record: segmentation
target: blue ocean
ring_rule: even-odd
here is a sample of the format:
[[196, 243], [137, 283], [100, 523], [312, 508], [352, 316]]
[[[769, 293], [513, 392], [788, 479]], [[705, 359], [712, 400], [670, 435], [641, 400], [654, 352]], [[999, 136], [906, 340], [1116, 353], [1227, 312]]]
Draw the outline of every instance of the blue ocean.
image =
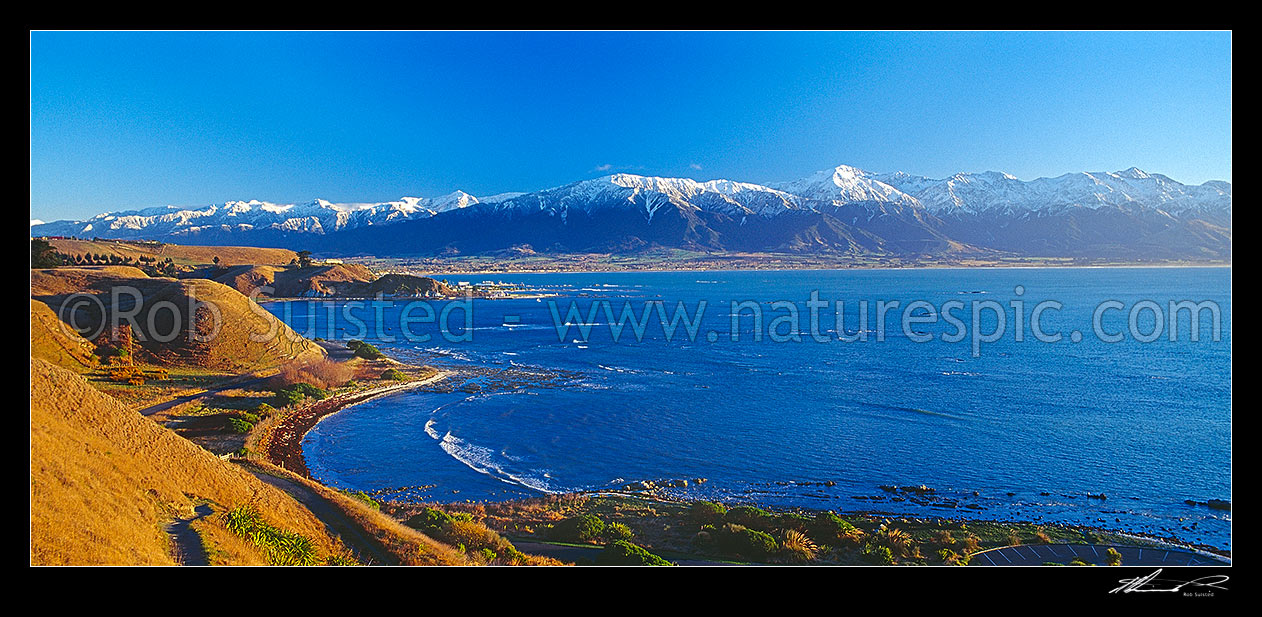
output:
[[[1005, 268], [973, 269], [575, 273], [450, 275], [448, 282], [496, 283], [525, 296], [415, 305], [399, 300], [365, 308], [318, 300], [268, 304], [266, 308], [309, 337], [366, 339], [399, 360], [434, 365], [452, 373], [441, 386], [385, 396], [329, 416], [308, 434], [303, 448], [313, 476], [333, 486], [439, 501], [498, 500], [556, 492], [614, 489], [639, 481], [674, 482], [673, 494], [771, 506], [1091, 525], [1231, 548], [1231, 512], [1208, 508], [1205, 501], [1231, 498], [1231, 270], [1227, 268]], [[911, 499], [891, 486], [932, 487], [932, 498]]]

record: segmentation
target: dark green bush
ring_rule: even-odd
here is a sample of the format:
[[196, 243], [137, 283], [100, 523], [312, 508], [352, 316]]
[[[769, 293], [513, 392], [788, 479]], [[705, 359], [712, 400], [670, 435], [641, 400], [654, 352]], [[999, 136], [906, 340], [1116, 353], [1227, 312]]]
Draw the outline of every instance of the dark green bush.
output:
[[239, 506], [224, 514], [224, 524], [229, 531], [249, 541], [261, 549], [267, 561], [273, 565], [315, 565], [319, 563], [314, 543], [307, 537], [275, 527], [266, 522], [257, 509], [252, 506]]
[[821, 512], [810, 522], [807, 532], [812, 539], [825, 545], [836, 545], [842, 543], [854, 533], [856, 528], [848, 522], [831, 512]]
[[381, 503], [362, 491], [341, 490], [341, 492], [349, 497], [361, 502], [376, 510], [381, 510]]
[[731, 524], [752, 528], [758, 530], [765, 530], [769, 528], [774, 520], [772, 515], [768, 512], [752, 506], [737, 506], [728, 510], [724, 517], [724, 521]]
[[862, 554], [865, 561], [875, 565], [890, 565], [894, 564], [894, 557], [890, 548], [884, 546], [880, 546], [869, 544], [864, 547]]
[[721, 523], [727, 511], [726, 507], [720, 503], [705, 501], [697, 501], [692, 504], [690, 508], [690, 512], [693, 519], [700, 524], [716, 524]]
[[240, 419], [252, 424], [258, 423], [260, 419], [260, 416], [249, 412], [238, 410], [229, 412], [232, 416]]
[[280, 407], [300, 405], [306, 398], [313, 398], [317, 400], [321, 400], [330, 396], [329, 392], [325, 390], [306, 383], [297, 383], [291, 385], [285, 386], [277, 390], [275, 402], [276, 406]]
[[301, 405], [305, 398], [301, 393], [291, 390], [283, 389], [276, 392], [274, 401], [277, 407], [288, 407]]
[[589, 514], [584, 514], [559, 521], [551, 530], [550, 535], [554, 540], [570, 542], [589, 542], [600, 538], [605, 528], [605, 523], [599, 517]]
[[619, 522], [610, 522], [605, 526], [604, 533], [605, 539], [609, 541], [617, 541], [619, 540], [628, 541], [632, 539], [633, 533], [629, 526]]
[[409, 518], [406, 522], [408, 526], [427, 533], [436, 533], [442, 529], [445, 524], [453, 520], [451, 516], [443, 511], [431, 508], [426, 508], [419, 513]]
[[806, 533], [812, 520], [811, 518], [797, 513], [782, 513], [775, 517], [775, 526], [782, 530], [794, 530]]
[[752, 560], [764, 560], [778, 548], [776, 540], [769, 534], [737, 525], [729, 524], [716, 531], [717, 535], [716, 541], [719, 551]]
[[615, 566], [671, 566], [670, 562], [634, 544], [619, 539], [606, 546], [598, 555], [595, 561], [596, 565]]
[[379, 359], [385, 356], [377, 347], [373, 345], [360, 340], [351, 340], [347, 342], [347, 347], [353, 351], [356, 356], [367, 359]]
[[384, 371], [381, 375], [381, 379], [386, 380], [406, 381], [408, 378], [406, 374], [394, 368], [391, 368]]
[[227, 429], [233, 432], [242, 434], [247, 433], [253, 428], [253, 424], [239, 418], [233, 417], [229, 417], [227, 420]]

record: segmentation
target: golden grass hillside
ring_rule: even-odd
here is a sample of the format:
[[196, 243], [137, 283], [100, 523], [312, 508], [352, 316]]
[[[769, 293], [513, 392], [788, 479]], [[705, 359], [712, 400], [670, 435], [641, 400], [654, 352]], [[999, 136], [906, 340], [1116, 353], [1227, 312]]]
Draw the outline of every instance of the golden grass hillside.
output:
[[306, 268], [263, 266], [231, 266], [223, 268], [206, 267], [193, 271], [190, 276], [210, 279], [224, 284], [248, 296], [258, 290], [259, 295], [282, 298], [338, 296], [345, 297], [373, 297], [379, 294], [387, 296], [424, 296], [428, 294], [447, 296], [457, 295], [457, 290], [432, 278], [390, 273], [377, 278], [367, 267], [357, 264], [333, 264], [329, 265], [314, 265]]
[[30, 270], [31, 297], [47, 302], [51, 300], [62, 298], [78, 293], [108, 293], [111, 286], [122, 284], [128, 284], [151, 288], [155, 279], [151, 279], [141, 270], [131, 266], [83, 266]]
[[213, 280], [233, 288], [248, 297], [258, 289], [260, 295], [278, 298], [289, 298], [319, 296], [363, 295], [375, 278], [373, 274], [367, 267], [357, 264], [318, 264], [302, 268], [295, 266], [282, 267], [265, 265], [232, 265], [225, 267], [208, 266], [192, 270], [187, 276]]
[[[76, 323], [95, 333], [102, 332], [101, 324], [134, 323], [134, 335], [143, 353], [142, 359], [169, 366], [189, 366], [228, 371], [250, 371], [274, 368], [292, 362], [310, 362], [325, 357], [323, 349], [298, 334], [248, 298], [228, 286], [204, 279], [176, 279], [148, 276], [134, 268], [121, 266], [95, 268], [58, 268], [31, 271], [31, 297], [48, 305], [59, 318], [70, 319], [71, 311], [62, 309], [75, 294], [91, 294], [100, 302], [85, 301], [74, 313]], [[131, 320], [121, 319], [122, 314], [132, 314]], [[99, 334], [89, 334], [94, 342]]]
[[[205, 272], [204, 276], [234, 289], [246, 296], [250, 296], [254, 291], [274, 286], [277, 272], [282, 269], [278, 267], [262, 265], [242, 265], [238, 266], [232, 266], [214, 271]], [[260, 295], [275, 295], [260, 291]]]
[[89, 253], [96, 255], [112, 255], [137, 260], [141, 257], [151, 257], [160, 261], [170, 258], [179, 266], [193, 266], [213, 263], [216, 256], [225, 264], [248, 264], [281, 265], [287, 264], [297, 258], [296, 252], [286, 249], [223, 246], [192, 246], [140, 241], [50, 239], [49, 243], [59, 252], [71, 255], [82, 255]]
[[93, 367], [96, 363], [93, 345], [64, 324], [48, 306], [41, 302], [31, 299], [31, 355], [59, 366], [73, 370], [81, 370]]
[[[324, 349], [296, 333], [285, 324], [239, 292], [222, 284], [202, 279], [188, 279], [173, 282], [145, 299], [141, 315], [144, 324], [153, 324], [153, 333], [143, 345], [150, 354], [165, 364], [188, 365], [227, 370], [257, 370], [276, 367], [295, 362], [310, 362], [325, 358]], [[180, 333], [175, 339], [163, 344], [156, 336], [167, 336], [171, 331]], [[170, 306], [180, 307], [178, 315], [170, 310]]]
[[[31, 563], [39, 564], [172, 564], [165, 524], [175, 518], [188, 516], [196, 504], [210, 502], [217, 516], [237, 506], [254, 506], [270, 524], [309, 537], [320, 555], [345, 554], [345, 550], [307, 509], [279, 490], [142, 417], [89, 386], [80, 376], [38, 359], [31, 358]], [[261, 557], [246, 543], [224, 543], [220, 558], [230, 563], [258, 563]]]

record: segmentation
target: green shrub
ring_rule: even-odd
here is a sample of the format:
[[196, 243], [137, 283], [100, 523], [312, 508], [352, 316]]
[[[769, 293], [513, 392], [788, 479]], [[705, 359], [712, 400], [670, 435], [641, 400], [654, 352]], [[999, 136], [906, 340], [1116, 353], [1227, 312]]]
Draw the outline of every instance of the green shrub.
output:
[[509, 541], [481, 523], [474, 521], [472, 515], [465, 513], [450, 514], [434, 508], [426, 508], [408, 519], [406, 524], [438, 540], [454, 546], [461, 547], [467, 552], [481, 555], [488, 563], [497, 559], [509, 563], [524, 562], [525, 556], [515, 549]]
[[282, 389], [277, 392], [274, 400], [277, 407], [291, 407], [300, 405], [305, 401], [305, 397], [299, 392], [292, 390]]
[[236, 417], [228, 417], [226, 422], [228, 430], [240, 434], [248, 433], [255, 426], [251, 423]]
[[384, 371], [381, 375], [381, 379], [385, 380], [406, 381], [408, 378], [406, 374], [394, 368], [391, 368]]
[[584, 514], [563, 520], [554, 525], [550, 532], [550, 536], [555, 540], [570, 542], [590, 542], [600, 538], [605, 528], [605, 523], [599, 517], [589, 514]]
[[314, 543], [304, 536], [277, 528], [266, 522], [257, 509], [251, 506], [238, 506], [225, 514], [225, 527], [233, 533], [249, 541], [260, 549], [269, 563], [273, 565], [317, 565], [319, 561], [316, 555]]
[[325, 390], [306, 383], [296, 383], [276, 390], [275, 404], [280, 407], [295, 406], [302, 404], [306, 398], [312, 398], [317, 400], [321, 400], [326, 398], [331, 394]]
[[752, 528], [758, 530], [765, 530], [769, 528], [774, 519], [770, 513], [752, 506], [737, 506], [728, 510], [724, 517], [724, 521], [731, 524]]
[[779, 548], [776, 540], [768, 534], [757, 530], [750, 529], [740, 525], [729, 524], [717, 530], [716, 544], [721, 552], [735, 555], [752, 560], [764, 560]]
[[894, 557], [892, 551], [888, 547], [869, 544], [864, 547], [862, 554], [864, 560], [875, 565], [894, 565]]
[[341, 492], [349, 497], [361, 502], [378, 511], [381, 509], [381, 504], [370, 496], [362, 491], [358, 491], [342, 490]]
[[596, 565], [615, 566], [669, 566], [674, 564], [634, 544], [621, 540], [617, 540], [606, 546], [597, 556], [595, 561]]
[[804, 533], [808, 531], [812, 519], [806, 516], [796, 513], [782, 513], [775, 517], [775, 526], [783, 530], [792, 530]]
[[351, 349], [356, 356], [367, 359], [379, 359], [385, 357], [378, 348], [373, 345], [360, 340], [351, 340], [347, 342], [347, 347]]
[[604, 535], [605, 539], [609, 541], [628, 541], [632, 539], [633, 533], [630, 527], [620, 522], [610, 522], [605, 526]]
[[409, 526], [428, 534], [435, 535], [453, 518], [445, 512], [432, 508], [425, 508], [420, 512], [410, 517], [405, 523]]
[[826, 545], [834, 546], [847, 543], [858, 535], [858, 530], [853, 525], [831, 512], [819, 512], [808, 525], [807, 532], [811, 538]]
[[232, 416], [240, 419], [252, 424], [257, 424], [261, 418], [257, 415], [249, 412], [237, 410], [230, 412]]
[[690, 509], [690, 514], [695, 521], [704, 525], [707, 524], [715, 525], [721, 523], [727, 511], [726, 507], [720, 503], [705, 501], [699, 501], [692, 503]]

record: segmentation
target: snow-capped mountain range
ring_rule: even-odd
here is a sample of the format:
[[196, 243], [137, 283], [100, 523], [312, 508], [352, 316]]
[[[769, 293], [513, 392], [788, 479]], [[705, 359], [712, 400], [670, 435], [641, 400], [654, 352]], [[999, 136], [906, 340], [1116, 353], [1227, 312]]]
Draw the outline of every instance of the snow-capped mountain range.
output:
[[211, 230], [246, 232], [260, 230], [325, 234], [349, 228], [396, 223], [413, 218], [421, 218], [479, 203], [477, 198], [461, 191], [436, 198], [404, 197], [397, 201], [369, 204], [336, 204], [320, 199], [298, 204], [278, 204], [256, 200], [227, 202], [202, 208], [154, 207], [140, 210], [103, 213], [84, 221], [58, 221], [32, 225], [32, 234], [86, 236], [93, 236], [126, 239], [139, 238], [150, 239]]
[[[530, 193], [508, 193], [480, 198], [461, 191], [435, 198], [406, 197], [385, 203], [337, 204], [322, 200], [284, 205], [258, 201], [237, 201], [200, 208], [163, 207], [102, 214], [85, 221], [32, 222], [31, 235], [100, 237], [214, 244], [303, 245], [344, 252], [372, 252], [386, 226], [394, 227], [386, 245], [404, 238], [411, 252], [485, 250], [543, 243], [555, 250], [594, 250], [605, 244], [629, 248], [656, 245], [714, 249], [769, 250], [828, 250], [890, 252], [981, 250], [1076, 253], [1093, 242], [1112, 242], [1130, 218], [1137, 238], [1199, 223], [1174, 235], [1175, 244], [1208, 255], [1230, 254], [1231, 184], [1218, 180], [1190, 186], [1134, 168], [1116, 172], [1085, 172], [1025, 181], [1001, 172], [961, 173], [940, 180], [900, 172], [874, 173], [843, 165], [794, 181], [768, 184], [615, 174]], [[516, 221], [517, 237], [506, 226], [499, 240], [490, 241], [505, 220]], [[1094, 220], [1108, 221], [1109, 230], [1080, 229]], [[1102, 230], [1097, 240], [1080, 241]]]

